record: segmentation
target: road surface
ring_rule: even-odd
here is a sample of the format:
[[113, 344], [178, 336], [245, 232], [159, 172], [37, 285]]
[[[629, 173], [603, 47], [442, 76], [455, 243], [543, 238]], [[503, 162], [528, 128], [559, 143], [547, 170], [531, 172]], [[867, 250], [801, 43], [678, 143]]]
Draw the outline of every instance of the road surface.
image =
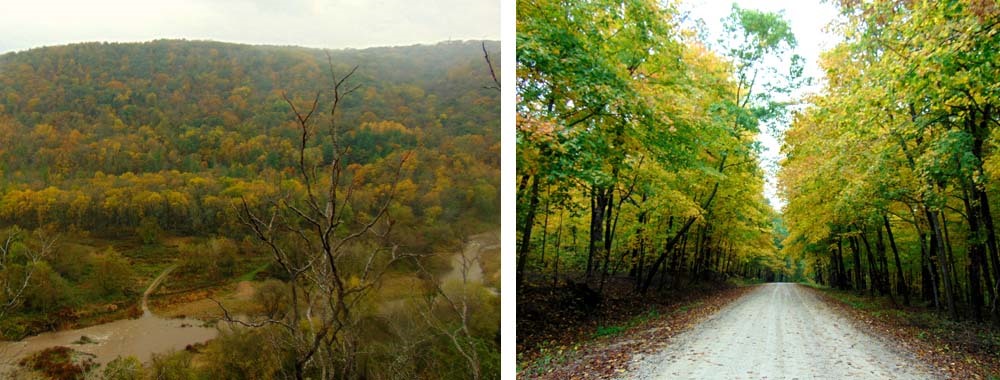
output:
[[673, 338], [665, 350], [637, 358], [631, 372], [624, 378], [639, 379], [931, 379], [940, 377], [909, 354], [888, 346], [878, 339], [857, 330], [845, 319], [827, 306], [811, 292], [796, 284], [777, 283], [760, 286], [692, 329]]

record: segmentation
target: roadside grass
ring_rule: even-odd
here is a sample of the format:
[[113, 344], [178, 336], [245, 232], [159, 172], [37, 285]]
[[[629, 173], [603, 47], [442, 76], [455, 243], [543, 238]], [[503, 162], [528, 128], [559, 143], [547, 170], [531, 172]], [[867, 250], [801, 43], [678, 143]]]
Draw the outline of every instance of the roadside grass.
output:
[[[643, 324], [649, 321], [657, 318], [661, 315], [657, 308], [650, 308], [647, 312], [634, 316], [621, 325], [602, 326], [598, 326], [592, 337], [596, 338], [607, 336], [619, 335], [627, 330]], [[691, 308], [701, 304], [701, 302], [694, 302], [694, 303], [681, 306], [678, 310], [678, 312], [685, 312]]]
[[552, 369], [560, 367], [568, 362], [574, 352], [578, 350], [578, 345], [570, 347], [549, 347], [543, 346], [539, 348], [538, 355], [536, 359], [527, 368], [523, 367], [524, 363], [519, 352], [518, 356], [516, 372], [519, 374], [519, 378], [523, 376], [528, 377], [540, 375], [550, 372]]

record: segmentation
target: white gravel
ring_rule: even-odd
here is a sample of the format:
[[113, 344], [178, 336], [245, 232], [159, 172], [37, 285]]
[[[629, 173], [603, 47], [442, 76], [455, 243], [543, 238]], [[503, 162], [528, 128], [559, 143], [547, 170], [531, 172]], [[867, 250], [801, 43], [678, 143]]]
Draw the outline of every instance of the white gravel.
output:
[[637, 357], [625, 379], [932, 379], [940, 377], [910, 354], [888, 346], [881, 341], [854, 328], [849, 321], [827, 306], [814, 295], [795, 284], [777, 283], [763, 285], [732, 303], [694, 328], [671, 339], [667, 348], [658, 353]]

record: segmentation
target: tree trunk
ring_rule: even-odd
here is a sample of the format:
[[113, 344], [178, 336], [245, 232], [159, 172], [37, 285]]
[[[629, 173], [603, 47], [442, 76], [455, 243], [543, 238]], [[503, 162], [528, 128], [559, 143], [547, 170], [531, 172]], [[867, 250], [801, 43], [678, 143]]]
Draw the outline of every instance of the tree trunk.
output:
[[537, 174], [532, 176], [528, 210], [522, 228], [522, 235], [520, 244], [518, 247], [518, 258], [516, 274], [516, 286], [520, 287], [523, 281], [525, 266], [528, 256], [531, 234], [538, 202], [539, 180]]
[[651, 269], [645, 280], [640, 288], [640, 293], [645, 294], [649, 287], [656, 273], [656, 269], [662, 265], [670, 251], [674, 249], [677, 243], [683, 235], [687, 233], [688, 230], [695, 221], [696, 217], [689, 217], [688, 219], [678, 232], [671, 238], [666, 243], [663, 251], [651, 267]]
[[562, 247], [561, 242], [562, 232], [564, 221], [563, 215], [565, 210], [560, 208], [559, 220], [559, 224], [557, 228], [556, 239], [556, 246], [554, 255], [553, 266], [553, 286], [558, 286], [558, 269], [560, 254]]
[[932, 241], [936, 243], [930, 255], [932, 260], [936, 257], [941, 270], [941, 278], [944, 286], [945, 300], [949, 310], [949, 314], [953, 320], [958, 320], [958, 316], [954, 296], [954, 289], [953, 280], [950, 275], [950, 268], [946, 259], [941, 226], [935, 214], [925, 207], [924, 211], [933, 232], [933, 237]]
[[906, 306], [910, 306], [909, 289], [902, 270], [901, 263], [889, 220], [887, 215], [883, 214], [883, 220], [890, 246], [893, 252], [894, 260], [896, 268], [897, 280], [897, 291], [903, 296], [903, 304]]
[[588, 249], [588, 258], [586, 270], [586, 279], [588, 282], [593, 273], [595, 256], [600, 258], [604, 247], [603, 241], [604, 237], [603, 233], [605, 214], [609, 201], [608, 192], [609, 191], [594, 184], [591, 191], [591, 209], [590, 232], [590, 237]]
[[[968, 187], [963, 189], [962, 200], [966, 210], [969, 232], [967, 239], [969, 262], [967, 265], [967, 270], [969, 278], [969, 292], [970, 302], [972, 306], [973, 318], [977, 321], [982, 321], [982, 312], [983, 302], [980, 277], [979, 272], [984, 262], [984, 250], [982, 235], [982, 230], [979, 221], [978, 215], [980, 214], [976, 208], [975, 202], [970, 201]], [[965, 181], [967, 186], [971, 186], [971, 181]]]
[[895, 299], [892, 293], [891, 277], [889, 273], [886, 250], [881, 227], [876, 224], [875, 227], [877, 237], [876, 246], [876, 250], [880, 264], [881, 273], [880, 274], [882, 287], [884, 294], [888, 295], [892, 303], [895, 304]]
[[863, 228], [859, 234], [861, 242], [864, 242], [864, 250], [867, 254], [869, 282], [869, 294], [873, 295], [877, 292], [881, 295], [881, 287], [878, 274], [878, 270], [874, 255]]
[[846, 290], [850, 288], [849, 280], [843, 258], [842, 239], [841, 237], [837, 237], [837, 247], [835, 252], [836, 260], [837, 273], [836, 274], [837, 278], [836, 280], [838, 288], [842, 290]]
[[849, 244], [853, 254], [854, 270], [854, 285], [855, 289], [859, 294], [864, 292], [865, 288], [865, 280], [863, 276], [860, 247], [856, 236], [851, 236], [849, 239]]
[[951, 269], [950, 274], [954, 289], [954, 294], [962, 294], [963, 290], [957, 276], [955, 263], [956, 261], [953, 254], [953, 245], [950, 238], [947, 218], [943, 211], [939, 212], [941, 223], [941, 228], [943, 232], [946, 256], [949, 267]]
[[[997, 307], [997, 297], [1000, 293], [1000, 253], [998, 249], [998, 243], [985, 183], [971, 187], [974, 198], [978, 201], [979, 215], [982, 220], [982, 230], [985, 234], [988, 262], [992, 265], [995, 282], [991, 280], [988, 267], [983, 266], [983, 273], [991, 299], [990, 310], [994, 323], [1000, 324], [1000, 311]], [[974, 168], [978, 178], [984, 178], [984, 183], [987, 176], [983, 175], [983, 163], [985, 159], [984, 144], [987, 140], [991, 131], [989, 124], [993, 118], [993, 105], [986, 103], [981, 111], [981, 116], [977, 121], [975, 118], [976, 112], [970, 112], [967, 117], [968, 121], [966, 125], [973, 138], [972, 147], [972, 153], [977, 159]]]
[[[603, 249], [604, 255], [604, 259], [599, 289], [602, 294], [604, 286], [608, 274], [614, 230], [616, 226], [618, 213], [615, 212], [614, 201], [614, 196], [613, 189], [608, 190], [607, 205], [607, 209], [604, 216], [605, 220], [604, 239], [604, 245]], [[620, 211], [620, 202], [617, 210]]]
[[541, 248], [539, 256], [539, 261], [541, 265], [542, 271], [544, 274], [545, 264], [545, 258], [546, 248], [547, 244], [549, 219], [550, 213], [551, 195], [550, 186], [546, 186], [546, 195], [545, 204], [543, 208], [544, 217], [543, 220], [543, 226], [542, 235]]

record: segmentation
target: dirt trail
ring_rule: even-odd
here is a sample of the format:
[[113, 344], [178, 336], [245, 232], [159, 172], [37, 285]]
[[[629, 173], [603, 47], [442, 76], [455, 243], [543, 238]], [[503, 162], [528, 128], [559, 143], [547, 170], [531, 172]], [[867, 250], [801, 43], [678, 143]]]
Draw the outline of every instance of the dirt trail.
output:
[[635, 379], [857, 379], [931, 379], [940, 377], [910, 354], [893, 349], [879, 340], [856, 329], [845, 319], [798, 284], [765, 284], [744, 296], [691, 330], [676, 337], [666, 350], [635, 359], [632, 372], [624, 378]]
[[149, 295], [153, 293], [156, 289], [163, 281], [177, 266], [176, 264], [170, 266], [164, 270], [161, 274], [156, 277], [149, 286], [144, 292], [142, 298], [141, 305], [143, 312], [143, 316], [146, 317], [153, 315], [148, 308], [147, 302]]

